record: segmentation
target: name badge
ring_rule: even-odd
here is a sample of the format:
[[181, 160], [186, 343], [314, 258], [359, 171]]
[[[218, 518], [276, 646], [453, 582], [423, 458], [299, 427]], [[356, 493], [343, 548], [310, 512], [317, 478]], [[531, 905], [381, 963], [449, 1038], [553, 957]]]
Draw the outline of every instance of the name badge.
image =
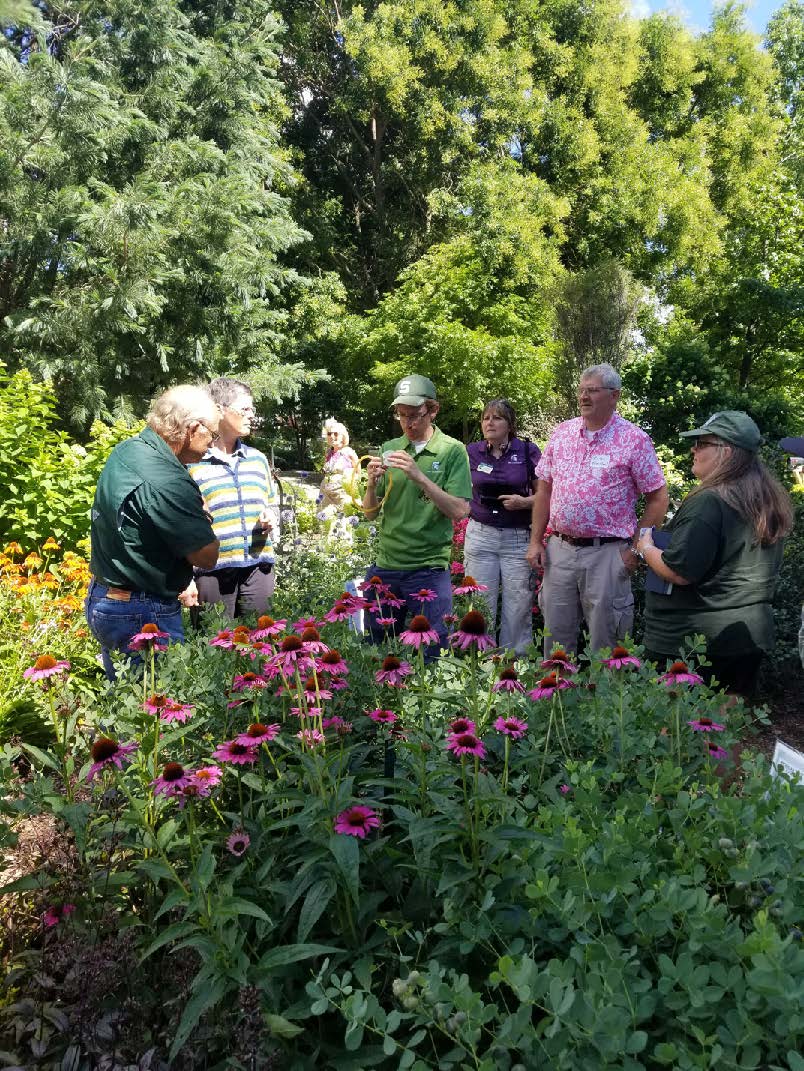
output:
[[604, 469], [609, 467], [610, 463], [610, 455], [599, 454], [597, 455], [592, 455], [590, 459], [590, 465], [592, 469]]
[[477, 469], [480, 472], [484, 474], [490, 474], [494, 472], [493, 466], [487, 463], [483, 462], [478, 464]]

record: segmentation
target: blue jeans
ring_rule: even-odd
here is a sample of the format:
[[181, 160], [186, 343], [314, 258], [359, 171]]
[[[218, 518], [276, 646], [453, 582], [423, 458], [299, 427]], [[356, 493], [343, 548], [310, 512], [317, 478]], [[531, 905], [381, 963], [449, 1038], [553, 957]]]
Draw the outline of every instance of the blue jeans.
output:
[[530, 566], [525, 557], [530, 535], [530, 528], [496, 528], [471, 519], [466, 530], [464, 549], [465, 572], [489, 589], [484, 593], [489, 613], [489, 631], [493, 636], [496, 630], [498, 596], [501, 596], [499, 643], [501, 647], [514, 651], [522, 657], [533, 642], [532, 610], [534, 597]]
[[[425, 661], [430, 662], [439, 656], [439, 648], [447, 648], [447, 626], [442, 618], [452, 612], [452, 589], [449, 569], [444, 567], [427, 566], [411, 571], [380, 568], [371, 565], [366, 575], [366, 582], [376, 575], [397, 597], [406, 599], [406, 606], [388, 610], [383, 616], [394, 617], [396, 621], [395, 628], [397, 635], [402, 631], [408, 615], [424, 614], [439, 637], [439, 646], [431, 645], [424, 648]], [[375, 616], [367, 611], [366, 615], [370, 642], [377, 644], [382, 641], [386, 633], [382, 626], [376, 625]], [[423, 588], [435, 591], [437, 596], [434, 601], [422, 604], [414, 595]], [[367, 592], [365, 597], [376, 602], [376, 597], [373, 592]]]
[[131, 592], [128, 602], [107, 597], [108, 587], [92, 579], [85, 602], [85, 611], [90, 630], [101, 646], [103, 663], [107, 678], [114, 682], [116, 676], [110, 655], [110, 650], [120, 650], [130, 655], [133, 664], [141, 663], [141, 656], [136, 652], [128, 652], [128, 642], [148, 623], [153, 623], [161, 630], [169, 634], [171, 641], [184, 642], [181, 607], [176, 597], [162, 597], [142, 592]]

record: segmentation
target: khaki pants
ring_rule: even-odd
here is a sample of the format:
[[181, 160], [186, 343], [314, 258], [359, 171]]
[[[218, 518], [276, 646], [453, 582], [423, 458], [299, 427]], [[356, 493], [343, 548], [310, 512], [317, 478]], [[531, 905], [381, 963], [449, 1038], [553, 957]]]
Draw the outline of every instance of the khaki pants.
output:
[[602, 544], [596, 547], [576, 547], [553, 535], [547, 543], [547, 562], [538, 600], [549, 635], [545, 641], [545, 655], [549, 654], [555, 644], [572, 653], [576, 650], [582, 619], [586, 622], [590, 637], [589, 652], [612, 646], [624, 639], [633, 627], [634, 603], [630, 580], [621, 553], [630, 543], [626, 540]]

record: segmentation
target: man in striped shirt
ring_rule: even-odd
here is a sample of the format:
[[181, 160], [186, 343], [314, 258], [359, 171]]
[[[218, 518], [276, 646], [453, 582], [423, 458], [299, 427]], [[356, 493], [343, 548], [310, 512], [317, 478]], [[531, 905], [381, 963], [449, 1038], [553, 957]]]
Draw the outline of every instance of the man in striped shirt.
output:
[[[255, 413], [252, 394], [246, 384], [234, 379], [220, 378], [210, 383], [209, 390], [221, 413], [217, 437], [200, 461], [187, 467], [200, 489], [220, 545], [219, 561], [211, 571], [196, 571], [197, 600], [202, 603], [223, 603], [229, 617], [234, 618], [248, 612], [265, 613], [275, 588], [274, 543], [279, 534], [279, 516], [277, 492], [268, 461], [262, 452], [243, 443], [242, 438], [249, 434]], [[193, 600], [193, 593], [188, 589], [186, 602]]]

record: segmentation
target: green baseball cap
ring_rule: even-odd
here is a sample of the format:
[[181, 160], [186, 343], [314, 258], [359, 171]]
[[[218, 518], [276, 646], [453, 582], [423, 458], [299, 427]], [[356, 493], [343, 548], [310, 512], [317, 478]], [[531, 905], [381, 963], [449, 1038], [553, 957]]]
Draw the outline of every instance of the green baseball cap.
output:
[[755, 422], [745, 413], [741, 411], [721, 411], [713, 414], [701, 427], [682, 433], [681, 438], [694, 438], [709, 434], [718, 437], [726, 442], [756, 453], [761, 441], [761, 433]]
[[436, 389], [431, 379], [414, 374], [405, 377], [398, 381], [394, 390], [394, 399], [391, 406], [404, 405], [418, 406], [428, 400], [437, 400]]

